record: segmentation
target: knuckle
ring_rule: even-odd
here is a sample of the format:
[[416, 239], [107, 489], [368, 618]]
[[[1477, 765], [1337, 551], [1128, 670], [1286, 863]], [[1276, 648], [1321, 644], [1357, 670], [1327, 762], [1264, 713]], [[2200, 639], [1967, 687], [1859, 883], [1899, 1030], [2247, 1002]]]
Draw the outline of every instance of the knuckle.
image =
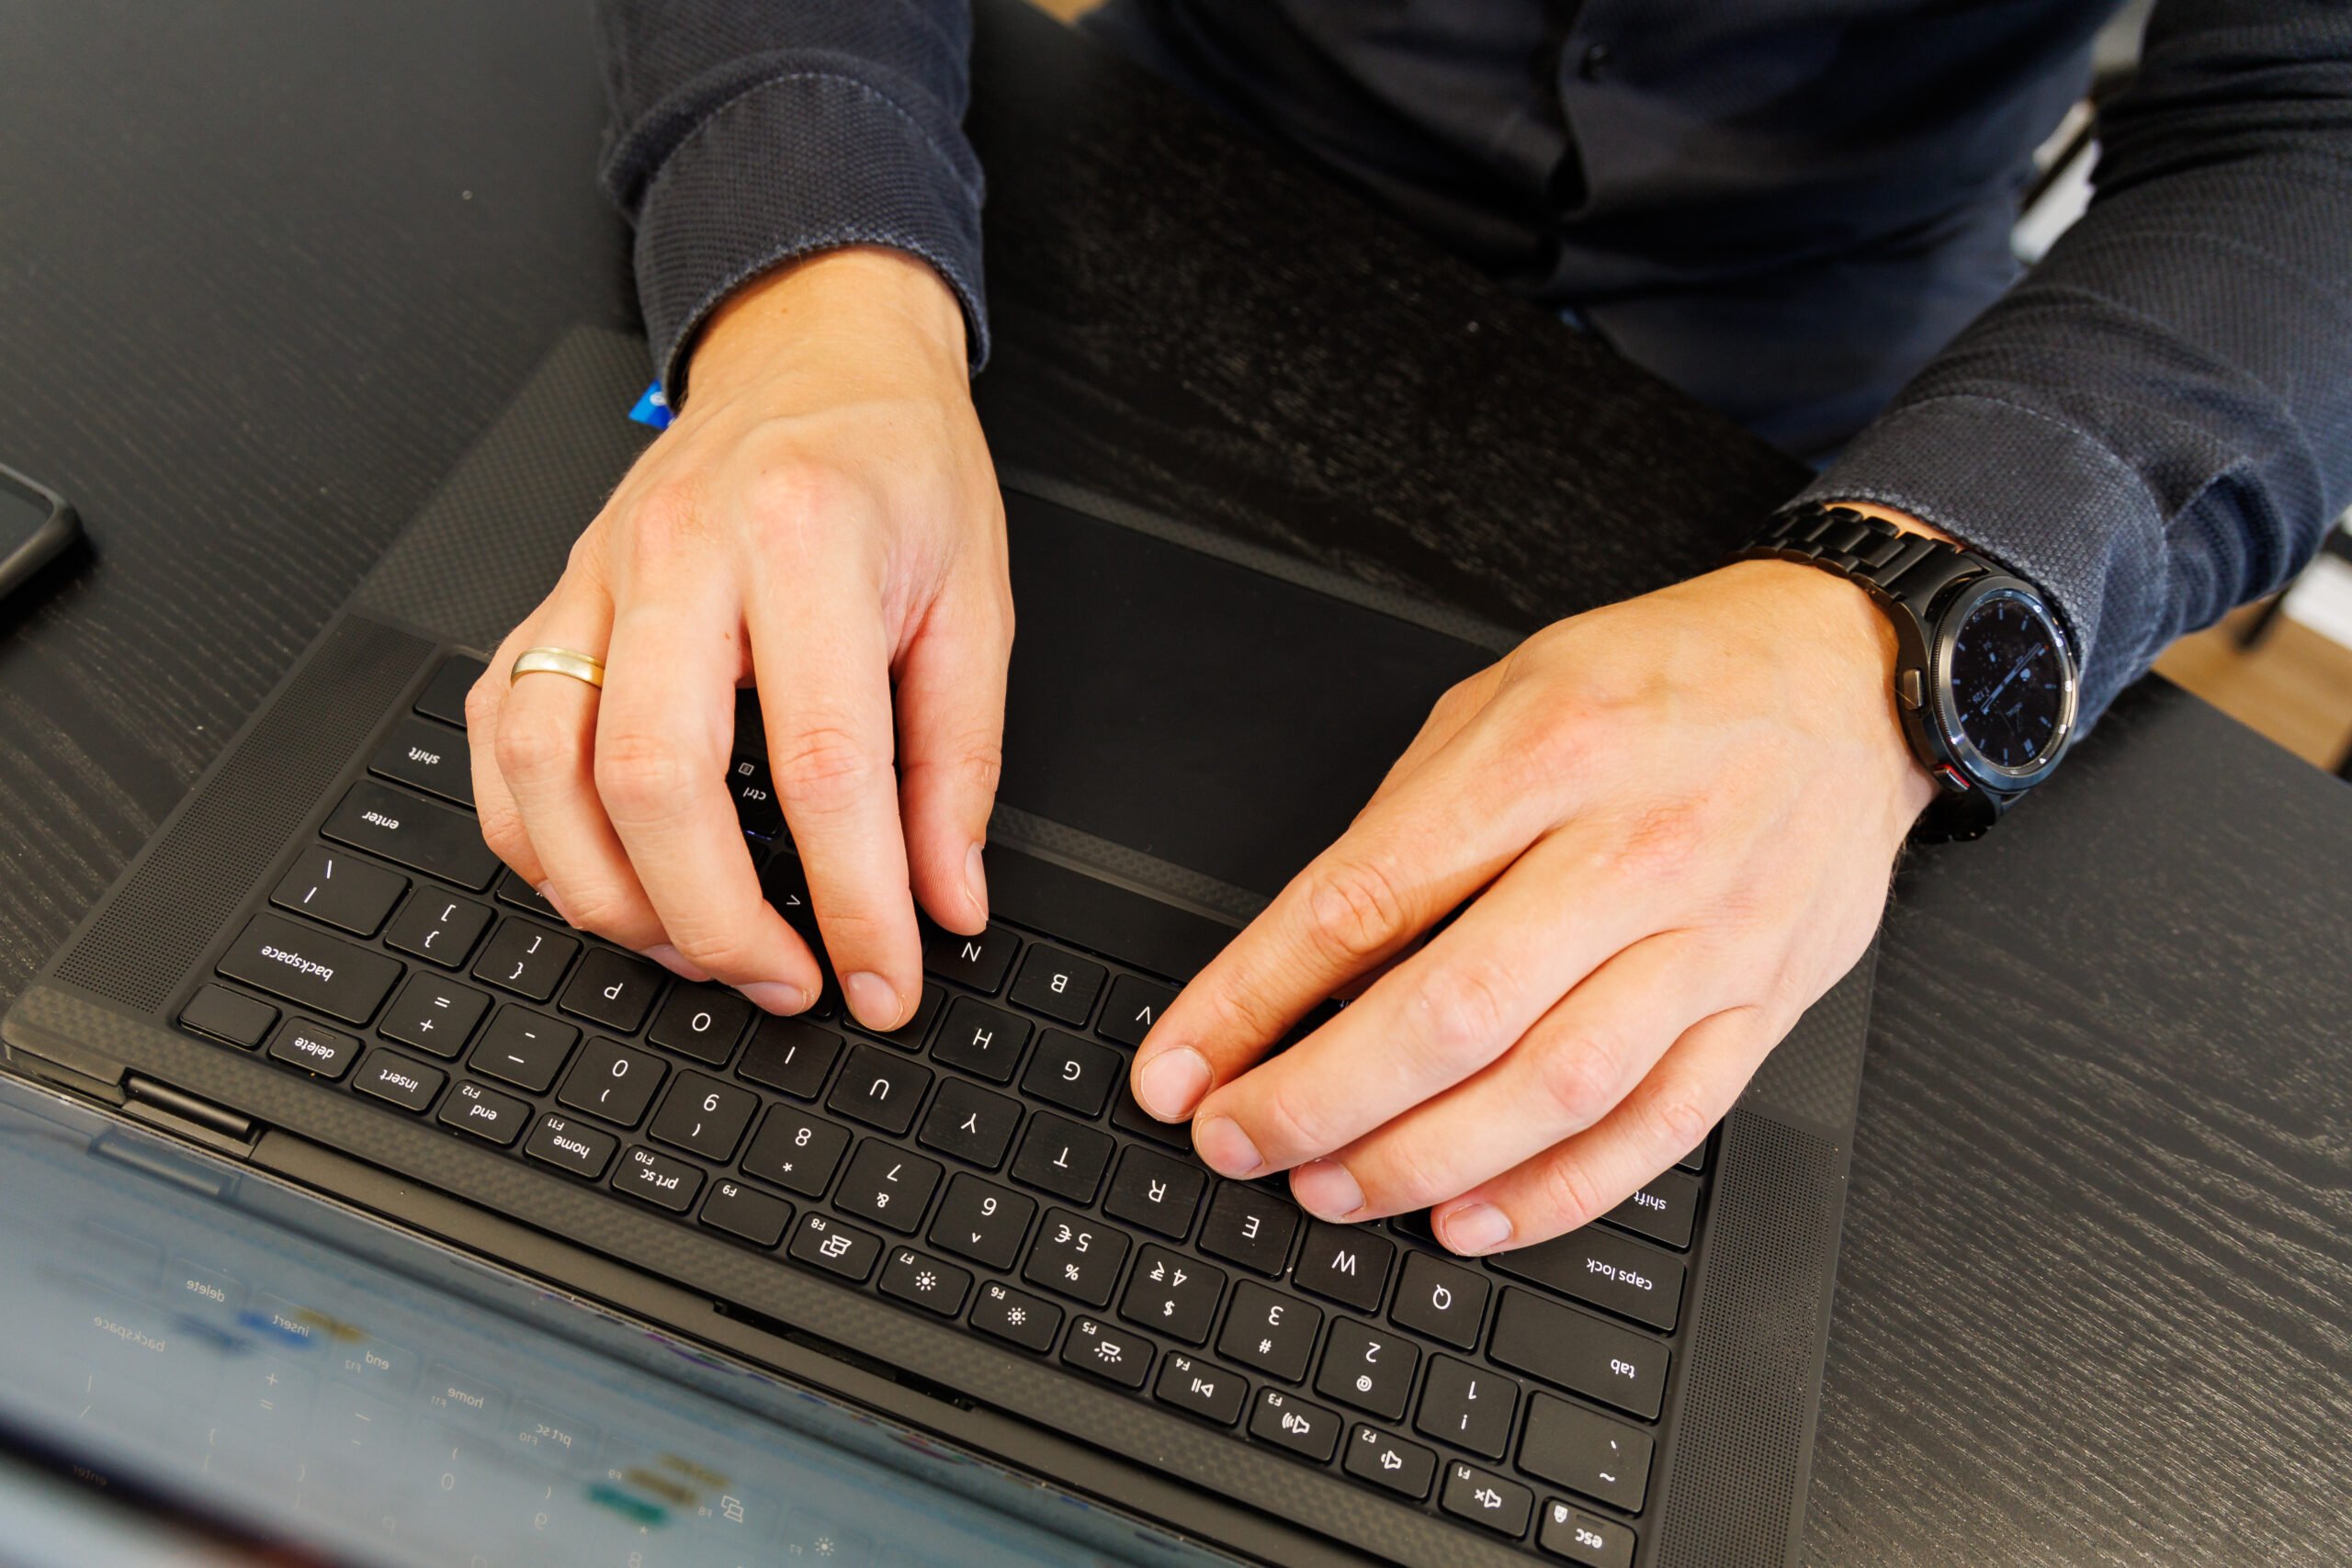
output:
[[858, 801], [876, 784], [887, 761], [851, 728], [841, 721], [821, 718], [802, 726], [780, 756], [771, 758], [772, 769], [785, 797], [806, 809], [822, 814], [840, 809]]
[[1666, 1150], [1668, 1158], [1675, 1158], [1697, 1146], [1711, 1130], [1717, 1117], [1688, 1084], [1674, 1083], [1664, 1087], [1653, 1100], [1647, 1113], [1656, 1146]]
[[1539, 1054], [1535, 1064], [1538, 1093], [1568, 1132], [1594, 1124], [1612, 1108], [1617, 1099], [1619, 1073], [1617, 1054], [1607, 1045], [1588, 1036], [1555, 1043]]
[[1624, 820], [1611, 858], [1616, 870], [1629, 878], [1652, 879], [1677, 876], [1689, 869], [1701, 853], [1708, 839], [1707, 813], [1702, 804], [1685, 798], [1654, 801], [1634, 811]]
[[1469, 1061], [1486, 1059], [1510, 1026], [1511, 986], [1506, 975], [1490, 964], [1459, 962], [1432, 965], [1417, 985], [1410, 1011], [1419, 1026], [1409, 1033], [1429, 1055], [1432, 1067], [1457, 1069]]
[[501, 716], [492, 750], [501, 773], [509, 780], [528, 784], [553, 779], [566, 771], [579, 746], [579, 733], [557, 716], [512, 704]]
[[469, 689], [464, 705], [464, 713], [469, 733], [477, 737], [491, 733], [499, 713], [502, 693], [492, 673], [486, 673]]
[[706, 509], [699, 481], [689, 474], [666, 479], [645, 491], [629, 513], [626, 531], [628, 554], [640, 561], [663, 559], [701, 546], [706, 531]]
[[1323, 1115], [1321, 1099], [1293, 1085], [1277, 1083], [1261, 1100], [1252, 1117], [1265, 1135], [1256, 1142], [1274, 1160], [1325, 1152], [1331, 1146]]
[[658, 818], [673, 811], [698, 782], [696, 766], [688, 748], [675, 738], [642, 729], [623, 728], [599, 734], [594, 772], [598, 791], [610, 811], [633, 820]]
[[1401, 1213], [1429, 1206], [1457, 1195], [1464, 1187], [1445, 1156], [1419, 1137], [1398, 1138], [1384, 1154], [1384, 1168], [1364, 1182], [1369, 1203], [1375, 1212], [1385, 1213]]
[[1321, 956], [1345, 964], [1358, 964], [1374, 959], [1408, 933], [1409, 905], [1392, 876], [1374, 860], [1344, 860], [1332, 863], [1318, 873], [1309, 889], [1306, 903], [1309, 938]]
[[759, 528], [797, 532], [812, 521], [834, 513], [850, 502], [853, 484], [842, 471], [829, 464], [798, 457], [767, 465], [745, 485], [744, 502]]
[[617, 940], [634, 931], [640, 922], [642, 911], [638, 902], [609, 885], [571, 888], [558, 886], [571, 924]]
[[1599, 1189], [1586, 1165], [1570, 1151], [1558, 1149], [1541, 1162], [1538, 1174], [1540, 1201], [1545, 1212], [1547, 1229], [1556, 1226], [1557, 1234], [1581, 1227], [1607, 1210]]
[[749, 961], [756, 956], [753, 944], [741, 928], [714, 924], [692, 926], [682, 930], [675, 926], [669, 928], [671, 941], [682, 956], [718, 977], [726, 978], [747, 975]]

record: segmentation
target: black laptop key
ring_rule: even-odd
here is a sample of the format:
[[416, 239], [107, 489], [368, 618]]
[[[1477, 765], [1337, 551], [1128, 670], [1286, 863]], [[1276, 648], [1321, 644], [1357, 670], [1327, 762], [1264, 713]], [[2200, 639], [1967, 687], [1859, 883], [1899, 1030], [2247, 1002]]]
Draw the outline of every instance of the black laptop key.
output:
[[967, 1270], [901, 1247], [893, 1249], [877, 1284], [882, 1293], [907, 1302], [945, 1317], [959, 1314], [975, 1277]]
[[1115, 1145], [1111, 1138], [1101, 1132], [1046, 1112], [1034, 1114], [1010, 1168], [1014, 1179], [1080, 1203], [1091, 1203]]
[[936, 1162], [909, 1153], [870, 1137], [861, 1143], [832, 1200], [842, 1212], [880, 1224], [904, 1235], [914, 1235], [944, 1171]]
[[612, 1188], [673, 1213], [684, 1213], [691, 1208], [704, 1181], [704, 1173], [695, 1167], [639, 1145], [628, 1150], [611, 1181]]
[[390, 946], [450, 970], [461, 967], [492, 919], [492, 912], [489, 907], [449, 895], [435, 887], [426, 886], [408, 901], [385, 932], [384, 941]]
[[1073, 1026], [1083, 1026], [1109, 974], [1104, 966], [1038, 943], [1029, 948], [1009, 993], [1009, 1001]]
[[903, 1134], [910, 1127], [933, 1076], [930, 1070], [892, 1053], [861, 1043], [852, 1052], [826, 1103], [828, 1109], [894, 1135]]
[[1447, 1512], [1516, 1540], [1525, 1535], [1533, 1507], [1533, 1494], [1525, 1486], [1457, 1461], [1448, 1465], [1446, 1478], [1441, 1491], [1441, 1506]]
[[200, 989], [181, 1012], [179, 1021], [188, 1029], [248, 1049], [258, 1046], [279, 1017], [277, 1008], [217, 985], [208, 985]]
[[1012, 1269], [1036, 1206], [1035, 1201], [967, 1173], [959, 1173], [952, 1179], [928, 1238], [934, 1245], [998, 1270]]
[[806, 1215], [795, 1229], [787, 1252], [792, 1258], [860, 1283], [870, 1278], [882, 1254], [882, 1241], [872, 1234], [813, 1212]]
[[1555, 1499], [1544, 1509], [1537, 1540], [1544, 1551], [1584, 1568], [1631, 1568], [1637, 1541], [1634, 1532], [1623, 1525], [1574, 1508]]
[[1606, 1229], [1589, 1226], [1543, 1243], [1497, 1253], [1487, 1260], [1489, 1268], [1668, 1332], [1673, 1330], [1678, 1318], [1685, 1269], [1680, 1259]]
[[1206, 1173], [1198, 1166], [1145, 1147], [1131, 1145], [1122, 1152], [1103, 1206], [1112, 1216], [1136, 1224], [1180, 1241], [1189, 1231], [1206, 1185]]
[[1040, 1355], [1051, 1347], [1064, 1314], [1060, 1306], [992, 1281], [982, 1286], [968, 1320], [976, 1330]]
[[978, 1088], [958, 1077], [944, 1082], [916, 1136], [922, 1145], [992, 1170], [1003, 1162], [1023, 1112], [1018, 1101]]
[[797, 1017], [782, 1017], [762, 1013], [735, 1070], [738, 1077], [773, 1089], [804, 1100], [815, 1101], [843, 1047], [842, 1036]]
[[778, 848], [760, 874], [760, 882], [764, 898], [791, 924], [812, 942], [818, 937], [818, 927], [805, 872], [797, 856], [789, 848]]
[[1237, 1287], [1229, 1314], [1216, 1348], [1220, 1354], [1291, 1382], [1304, 1378], [1322, 1319], [1321, 1309], [1246, 1280]]
[[775, 840], [785, 829], [784, 813], [764, 762], [753, 758], [740, 758], [731, 762], [728, 773], [728, 788], [735, 802], [739, 825], [746, 836], [763, 843]]
[[1297, 1287], [1368, 1314], [1378, 1310], [1396, 1248], [1394, 1243], [1369, 1227], [1314, 1221], [1308, 1226], [1306, 1238], [1291, 1277]]
[[493, 895], [498, 901], [540, 916], [549, 920], [563, 923], [563, 919], [553, 905], [516, 873], [509, 868], [500, 876]]
[[294, 1065], [317, 1076], [329, 1078], [340, 1078], [357, 1059], [362, 1042], [348, 1034], [322, 1027], [300, 1018], [290, 1018], [279, 1029], [266, 1051], [270, 1057]]
[[659, 1010], [647, 1038], [653, 1044], [714, 1066], [725, 1065], [757, 1009], [741, 994], [715, 984], [682, 984], [673, 989]]
[[1141, 1248], [1120, 1307], [1120, 1314], [1131, 1322], [1196, 1346], [1207, 1342], [1226, 1280], [1223, 1271], [1151, 1244]]
[[1389, 1315], [1399, 1325], [1464, 1349], [1476, 1349], [1491, 1284], [1484, 1275], [1416, 1250], [1408, 1252]]
[[1125, 1070], [1125, 1059], [1114, 1050], [1056, 1030], [1046, 1030], [1021, 1081], [1023, 1092], [1061, 1106], [1088, 1118], [1099, 1116]]
[[253, 916], [221, 957], [218, 968], [220, 975], [302, 1007], [350, 1023], [366, 1023], [403, 973], [398, 961], [355, 946], [276, 914]]
[[1677, 1168], [1696, 1173], [1703, 1172], [1706, 1168], [1708, 1154], [1708, 1143], [1703, 1141], [1677, 1161]]
[[1114, 1096], [1111, 1122], [1114, 1128], [1150, 1139], [1172, 1149], [1189, 1151], [1192, 1147], [1190, 1121], [1165, 1122], [1152, 1116], [1140, 1106], [1124, 1077]]
[[1062, 1362], [1128, 1389], [1140, 1389], [1147, 1381], [1158, 1347], [1113, 1323], [1082, 1316], [1073, 1321], [1060, 1357]]
[[654, 964], [601, 946], [589, 951], [562, 993], [559, 1006], [568, 1013], [619, 1033], [634, 1033], [643, 1023], [666, 973]]
[[467, 655], [455, 654], [443, 660], [414, 703], [415, 711], [461, 728], [466, 725], [465, 705], [467, 695], [487, 669], [483, 661]]
[[500, 1010], [469, 1057], [468, 1065], [475, 1071], [535, 1093], [543, 1092], [554, 1083], [580, 1034], [577, 1029], [526, 1009], [510, 1005]]
[[623, 1127], [634, 1127], [644, 1114], [668, 1070], [666, 1064], [649, 1053], [632, 1050], [608, 1039], [591, 1039], [557, 1094], [560, 1104]]
[[386, 1011], [378, 1031], [383, 1036], [448, 1060], [460, 1054], [490, 1007], [489, 996], [423, 971], [411, 976]]
[[943, 1063], [1001, 1083], [1012, 1081], [1033, 1026], [1021, 1017], [968, 998], [959, 998], [950, 1006], [931, 1054]]
[[1202, 1226], [1198, 1245], [1205, 1251], [1269, 1276], [1280, 1275], [1287, 1264], [1291, 1245], [1300, 1224], [1301, 1211], [1286, 1201], [1250, 1184], [1221, 1182]]
[[529, 921], [510, 918], [502, 922], [472, 967], [470, 976], [542, 1003], [551, 998], [582, 944], [576, 940]]
[[469, 812], [398, 791], [368, 779], [355, 784], [322, 829], [322, 836], [475, 892], [487, 890], [502, 867], [485, 842], [476, 818]]
[[525, 1156], [591, 1181], [601, 1179], [619, 1146], [618, 1139], [575, 1118], [557, 1112], [542, 1113], [524, 1145]]
[[851, 1134], [840, 1126], [808, 1116], [788, 1105], [772, 1105], [741, 1161], [741, 1168], [746, 1175], [809, 1197], [821, 1196], [848, 1147]]
[[1023, 1270], [1023, 1279], [1098, 1308], [1107, 1305], [1131, 1240], [1117, 1229], [1065, 1210], [1048, 1209]]
[[369, 761], [369, 772], [471, 809], [475, 805], [468, 737], [462, 728], [452, 728], [413, 718], [401, 719]]
[[1172, 987], [1132, 976], [1121, 976], [1114, 979], [1097, 1032], [1105, 1038], [1125, 1045], [1138, 1045], [1178, 992]]
[[734, 1181], [722, 1179], [716, 1182], [698, 1216], [702, 1224], [763, 1248], [778, 1247], [794, 1213], [790, 1203]]
[[1488, 1347], [1493, 1360], [1646, 1419], [1656, 1419], [1661, 1405], [1669, 1353], [1667, 1347], [1589, 1313], [1546, 1301], [1526, 1289], [1504, 1289]]
[[1436, 1473], [1437, 1456], [1429, 1450], [1367, 1425], [1358, 1425], [1350, 1438], [1343, 1467], [1350, 1474], [1399, 1495], [1418, 1501], [1427, 1498]]
[[978, 935], [961, 935], [926, 922], [922, 942], [925, 971], [934, 976], [992, 995], [1001, 987], [1019, 945], [1019, 939], [1009, 930], [992, 925]]
[[1644, 1507], [1655, 1442], [1647, 1433], [1540, 1392], [1532, 1394], [1518, 1461], [1522, 1472], [1634, 1514]]
[[680, 1073], [648, 1127], [649, 1137], [722, 1165], [731, 1158], [761, 1101], [754, 1093], [695, 1073]]
[[470, 1080], [460, 1080], [445, 1099], [435, 1120], [502, 1146], [512, 1145], [521, 1134], [533, 1109], [528, 1103]]
[[1273, 1445], [1317, 1463], [1328, 1463], [1337, 1449], [1343, 1422], [1338, 1414], [1277, 1389], [1262, 1389], [1252, 1404], [1249, 1431], [1251, 1438]]
[[369, 1054], [352, 1080], [354, 1089], [419, 1115], [430, 1109], [433, 1100], [448, 1078], [446, 1072], [390, 1051], [379, 1049]]
[[1432, 1357], [1415, 1419], [1415, 1427], [1426, 1436], [1489, 1459], [1501, 1460], [1507, 1448], [1518, 1398], [1518, 1386], [1504, 1375], [1444, 1356]]
[[1172, 1354], [1166, 1359], [1153, 1388], [1153, 1397], [1159, 1402], [1227, 1427], [1235, 1425], [1240, 1417], [1248, 1391], [1247, 1380], [1238, 1374], [1182, 1354]]
[[1655, 1178], [1602, 1217], [1605, 1222], [1679, 1249], [1686, 1249], [1690, 1243], [1701, 1181], [1681, 1170], [1668, 1170]]
[[409, 885], [407, 879], [350, 852], [322, 845], [306, 850], [277, 885], [271, 897], [271, 904], [363, 937], [374, 935]]
[[1383, 1327], [1340, 1317], [1335, 1320], [1327, 1339], [1314, 1386], [1318, 1393], [1395, 1421], [1404, 1415], [1419, 1354], [1415, 1347]]

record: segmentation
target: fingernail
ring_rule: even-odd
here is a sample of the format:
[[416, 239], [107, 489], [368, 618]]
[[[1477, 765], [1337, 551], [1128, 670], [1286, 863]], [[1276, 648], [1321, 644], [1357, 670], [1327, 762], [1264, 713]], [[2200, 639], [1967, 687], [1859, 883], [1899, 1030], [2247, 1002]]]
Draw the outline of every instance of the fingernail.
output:
[[1148, 1111], [1163, 1121], [1177, 1122], [1189, 1117], [1207, 1089], [1213, 1072], [1203, 1054], [1186, 1045], [1162, 1051], [1145, 1064], [1139, 1076], [1139, 1101]]
[[707, 982], [711, 977], [708, 973], [683, 957], [673, 944], [662, 944], [643, 951], [645, 956], [662, 964], [681, 977], [695, 983]]
[[568, 924], [571, 923], [569, 914], [554, 889], [551, 880], [537, 885], [535, 891]]
[[1453, 1211], [1437, 1224], [1442, 1238], [1452, 1250], [1464, 1255], [1481, 1255], [1498, 1247], [1510, 1238], [1513, 1229], [1509, 1216], [1491, 1203], [1476, 1202]]
[[988, 915], [988, 894], [980, 844], [975, 843], [967, 851], [966, 877], [967, 896], [978, 919], [985, 920]]
[[897, 990], [883, 977], [872, 972], [855, 972], [845, 976], [842, 982], [844, 995], [854, 1014], [867, 1027], [888, 1030], [896, 1028], [903, 1021], [904, 1006]]
[[1344, 1165], [1331, 1158], [1317, 1159], [1293, 1171], [1291, 1178], [1292, 1193], [1301, 1206], [1321, 1218], [1336, 1221], [1351, 1220], [1365, 1205], [1360, 1184]]
[[1196, 1150], [1204, 1162], [1222, 1174], [1232, 1179], [1246, 1179], [1257, 1175], [1264, 1164], [1261, 1156], [1247, 1134], [1231, 1118], [1218, 1117], [1195, 1125], [1193, 1135]]
[[741, 993], [763, 1010], [771, 1013], [786, 1015], [799, 1013], [808, 1005], [807, 996], [797, 986], [786, 982], [757, 982], [740, 987]]

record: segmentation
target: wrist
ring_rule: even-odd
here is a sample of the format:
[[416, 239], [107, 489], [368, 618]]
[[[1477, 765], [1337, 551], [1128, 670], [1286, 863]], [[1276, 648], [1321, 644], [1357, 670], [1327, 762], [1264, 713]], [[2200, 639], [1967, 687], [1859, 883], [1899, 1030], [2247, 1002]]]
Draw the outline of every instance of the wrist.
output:
[[966, 322], [959, 299], [927, 262], [905, 252], [880, 246], [853, 246], [820, 252], [787, 262], [737, 288], [711, 313], [688, 358], [685, 379], [706, 394], [738, 388], [801, 359], [839, 350], [883, 363], [903, 363], [967, 381]]

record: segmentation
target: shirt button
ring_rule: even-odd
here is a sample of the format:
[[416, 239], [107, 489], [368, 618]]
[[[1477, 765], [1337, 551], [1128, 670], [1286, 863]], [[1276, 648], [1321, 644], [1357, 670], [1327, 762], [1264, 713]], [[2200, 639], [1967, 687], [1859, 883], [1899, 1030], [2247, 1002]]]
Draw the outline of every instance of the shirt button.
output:
[[1586, 80], [1596, 81], [1607, 74], [1614, 63], [1612, 52], [1607, 44], [1596, 42], [1588, 47], [1583, 55], [1580, 66], [1580, 73]]

